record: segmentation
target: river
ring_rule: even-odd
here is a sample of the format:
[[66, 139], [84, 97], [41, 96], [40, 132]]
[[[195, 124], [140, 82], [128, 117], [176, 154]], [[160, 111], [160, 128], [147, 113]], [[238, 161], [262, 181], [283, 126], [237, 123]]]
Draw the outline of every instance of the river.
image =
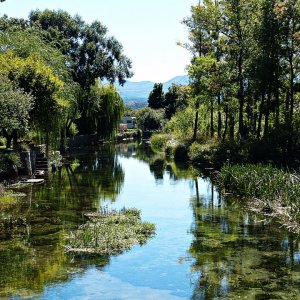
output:
[[[17, 299], [223, 299], [300, 299], [300, 239], [282, 229], [275, 223], [246, 212], [240, 205], [238, 199], [223, 199], [207, 177], [201, 176], [190, 167], [177, 165], [152, 152], [148, 147], [134, 144], [125, 144], [116, 146], [109, 145], [87, 152], [70, 155], [69, 164], [65, 165], [44, 184], [22, 188], [21, 192], [26, 194], [21, 203], [8, 211], [1, 212], [0, 241], [0, 298]], [[135, 207], [141, 210], [142, 219], [156, 224], [156, 235], [143, 246], [135, 246], [130, 250], [112, 257], [73, 257], [64, 251], [64, 238], [68, 232], [84, 222], [83, 213], [97, 210], [100, 206], [111, 208]]]

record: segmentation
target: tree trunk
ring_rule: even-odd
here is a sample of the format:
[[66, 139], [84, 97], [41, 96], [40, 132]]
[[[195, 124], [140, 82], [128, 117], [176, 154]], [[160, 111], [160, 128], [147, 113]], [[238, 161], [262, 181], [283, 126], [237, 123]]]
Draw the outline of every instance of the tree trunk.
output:
[[13, 147], [16, 148], [17, 146], [17, 140], [18, 138], [17, 131], [14, 130], [12, 134], [13, 142]]
[[229, 131], [230, 139], [234, 139], [234, 129], [235, 125], [234, 122], [234, 117], [231, 113], [229, 116], [229, 128], [230, 126]]
[[277, 81], [277, 83], [275, 95], [275, 127], [278, 128], [279, 126], [279, 85]]
[[213, 117], [214, 109], [213, 100], [211, 99], [210, 115], [210, 130], [211, 132], [210, 133], [212, 139], [214, 135], [214, 122]]
[[4, 136], [6, 137], [6, 146], [7, 150], [9, 148], [11, 148], [12, 142], [12, 135], [8, 135]]
[[264, 132], [264, 136], [267, 136], [269, 131], [269, 122], [270, 106], [271, 96], [271, 92], [269, 91], [268, 93], [266, 106], [265, 117]]
[[193, 138], [193, 142], [196, 141], [198, 128], [198, 121], [199, 113], [197, 109], [195, 117], [194, 130]]
[[257, 131], [257, 138], [259, 139], [261, 134], [262, 120], [263, 113], [264, 101], [264, 97], [265, 99], [264, 91], [261, 96], [261, 100], [259, 112], [258, 122]]
[[239, 105], [239, 133], [240, 137], [243, 137], [244, 135], [244, 121], [243, 117], [244, 101], [244, 83], [242, 73], [242, 64], [243, 66], [242, 57], [242, 53], [240, 53], [240, 57], [238, 62], [239, 82], [239, 89], [238, 93]]
[[293, 61], [293, 57], [291, 54], [289, 59], [290, 71], [290, 108], [289, 119], [290, 125], [291, 125], [293, 121], [294, 105], [294, 74]]
[[222, 142], [224, 142], [226, 137], [228, 125], [228, 104], [226, 104], [225, 113], [225, 126], [223, 135]]
[[219, 93], [218, 98], [218, 138], [221, 139], [222, 121], [221, 108], [221, 97]]

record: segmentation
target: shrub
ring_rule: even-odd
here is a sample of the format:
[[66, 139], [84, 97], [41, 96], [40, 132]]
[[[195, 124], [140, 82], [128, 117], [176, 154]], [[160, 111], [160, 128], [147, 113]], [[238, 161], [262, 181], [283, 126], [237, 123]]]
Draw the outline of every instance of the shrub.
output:
[[202, 145], [196, 142], [194, 142], [189, 148], [188, 152], [188, 156], [190, 160], [194, 163], [198, 164], [202, 164], [207, 165], [212, 163], [212, 160], [214, 152], [214, 148], [211, 147], [206, 145]]
[[187, 161], [188, 159], [188, 147], [184, 144], [179, 144], [175, 146], [174, 151], [174, 160], [177, 161]]
[[17, 173], [17, 169], [21, 167], [22, 164], [21, 163], [20, 155], [19, 154], [14, 152], [9, 152], [11, 153], [0, 153], [0, 174], [3, 173]]
[[158, 151], [162, 151], [166, 148], [167, 144], [167, 143], [170, 139], [170, 136], [166, 134], [153, 134], [150, 140], [151, 144], [151, 145], [154, 149]]
[[138, 127], [144, 130], [156, 130], [160, 129], [163, 121], [163, 111], [161, 110], [155, 110], [148, 107], [144, 107], [146, 108], [139, 109], [137, 112], [137, 123]]

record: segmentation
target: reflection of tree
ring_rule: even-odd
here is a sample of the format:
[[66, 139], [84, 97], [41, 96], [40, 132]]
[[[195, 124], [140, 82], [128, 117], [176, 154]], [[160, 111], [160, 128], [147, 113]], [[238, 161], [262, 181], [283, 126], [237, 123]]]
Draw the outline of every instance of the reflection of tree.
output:
[[[39, 295], [44, 289], [46, 284], [60, 282], [64, 282], [70, 280], [73, 275], [79, 272], [82, 272], [84, 267], [93, 264], [100, 268], [109, 263], [109, 257], [91, 258], [85, 258], [71, 257], [66, 254], [64, 249], [59, 243], [52, 245], [47, 242], [43, 245], [32, 245], [17, 240], [0, 245], [0, 298], [9, 298], [14, 296], [27, 297], [31, 298], [33, 294]], [[61, 233], [59, 238], [64, 238]]]
[[153, 151], [149, 145], [143, 144], [136, 148], [134, 153], [134, 157], [148, 164], [151, 172], [156, 180], [163, 180], [165, 173], [168, 174], [169, 178], [175, 182], [175, 181], [183, 179], [190, 179], [199, 173], [192, 167], [186, 164], [180, 163], [176, 163], [172, 160], [168, 160], [163, 153], [158, 153]]
[[243, 212], [233, 204], [223, 203], [212, 187], [209, 198], [198, 194], [191, 200], [194, 213], [194, 221], [191, 231], [195, 237], [188, 251], [195, 260], [192, 269], [193, 273], [198, 274], [198, 278], [194, 284], [194, 291], [192, 299], [204, 299], [227, 298], [234, 299], [248, 297], [264, 299], [287, 297], [295, 298], [300, 294], [299, 279], [299, 273], [300, 261], [295, 262], [294, 255], [295, 251], [300, 251], [299, 245], [291, 235], [287, 238], [283, 232], [275, 226], [266, 226], [255, 222], [256, 217]]
[[[10, 238], [7, 242], [0, 242], [0, 298], [16, 294], [22, 290], [23, 296], [27, 293], [40, 293], [45, 285], [51, 282], [68, 280], [70, 276], [67, 271], [71, 269], [76, 272], [79, 267], [93, 263], [101, 267], [109, 262], [109, 257], [105, 257], [94, 260], [88, 259], [81, 260], [77, 259], [71, 259], [65, 252], [63, 243], [65, 232], [84, 222], [82, 214], [87, 211], [96, 210], [99, 206], [99, 202], [103, 199], [115, 200], [120, 192], [124, 179], [124, 172], [118, 161], [113, 145], [107, 145], [99, 149], [93, 154], [82, 156], [74, 156], [69, 159], [70, 163], [61, 167], [51, 180], [40, 186], [33, 186], [27, 187], [23, 191], [27, 193], [27, 197], [16, 209], [9, 212], [9, 216], [17, 226], [13, 228], [5, 228], [0, 226], [0, 238]], [[18, 224], [21, 215], [23, 224]], [[19, 238], [14, 238], [17, 233]]]

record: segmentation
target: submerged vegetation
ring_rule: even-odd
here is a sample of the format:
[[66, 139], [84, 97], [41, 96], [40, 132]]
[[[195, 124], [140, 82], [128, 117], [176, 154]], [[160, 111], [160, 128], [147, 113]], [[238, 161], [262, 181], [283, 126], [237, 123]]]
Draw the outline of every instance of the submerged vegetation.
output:
[[136, 244], [144, 244], [155, 232], [155, 225], [147, 222], [142, 222], [140, 218], [140, 211], [136, 209], [123, 209], [119, 211], [113, 210], [109, 210], [105, 208], [101, 208], [99, 212], [85, 215], [90, 220], [82, 225], [76, 230], [71, 232], [68, 237], [66, 251], [74, 253], [81, 253], [99, 255], [107, 255], [116, 254], [128, 249]]
[[300, 233], [300, 209], [298, 204], [300, 196], [300, 177], [296, 174], [283, 171], [268, 165], [248, 165], [224, 165], [218, 175], [218, 182], [225, 192], [230, 192], [246, 200], [249, 209], [264, 215], [276, 218], [282, 224], [291, 231]]

